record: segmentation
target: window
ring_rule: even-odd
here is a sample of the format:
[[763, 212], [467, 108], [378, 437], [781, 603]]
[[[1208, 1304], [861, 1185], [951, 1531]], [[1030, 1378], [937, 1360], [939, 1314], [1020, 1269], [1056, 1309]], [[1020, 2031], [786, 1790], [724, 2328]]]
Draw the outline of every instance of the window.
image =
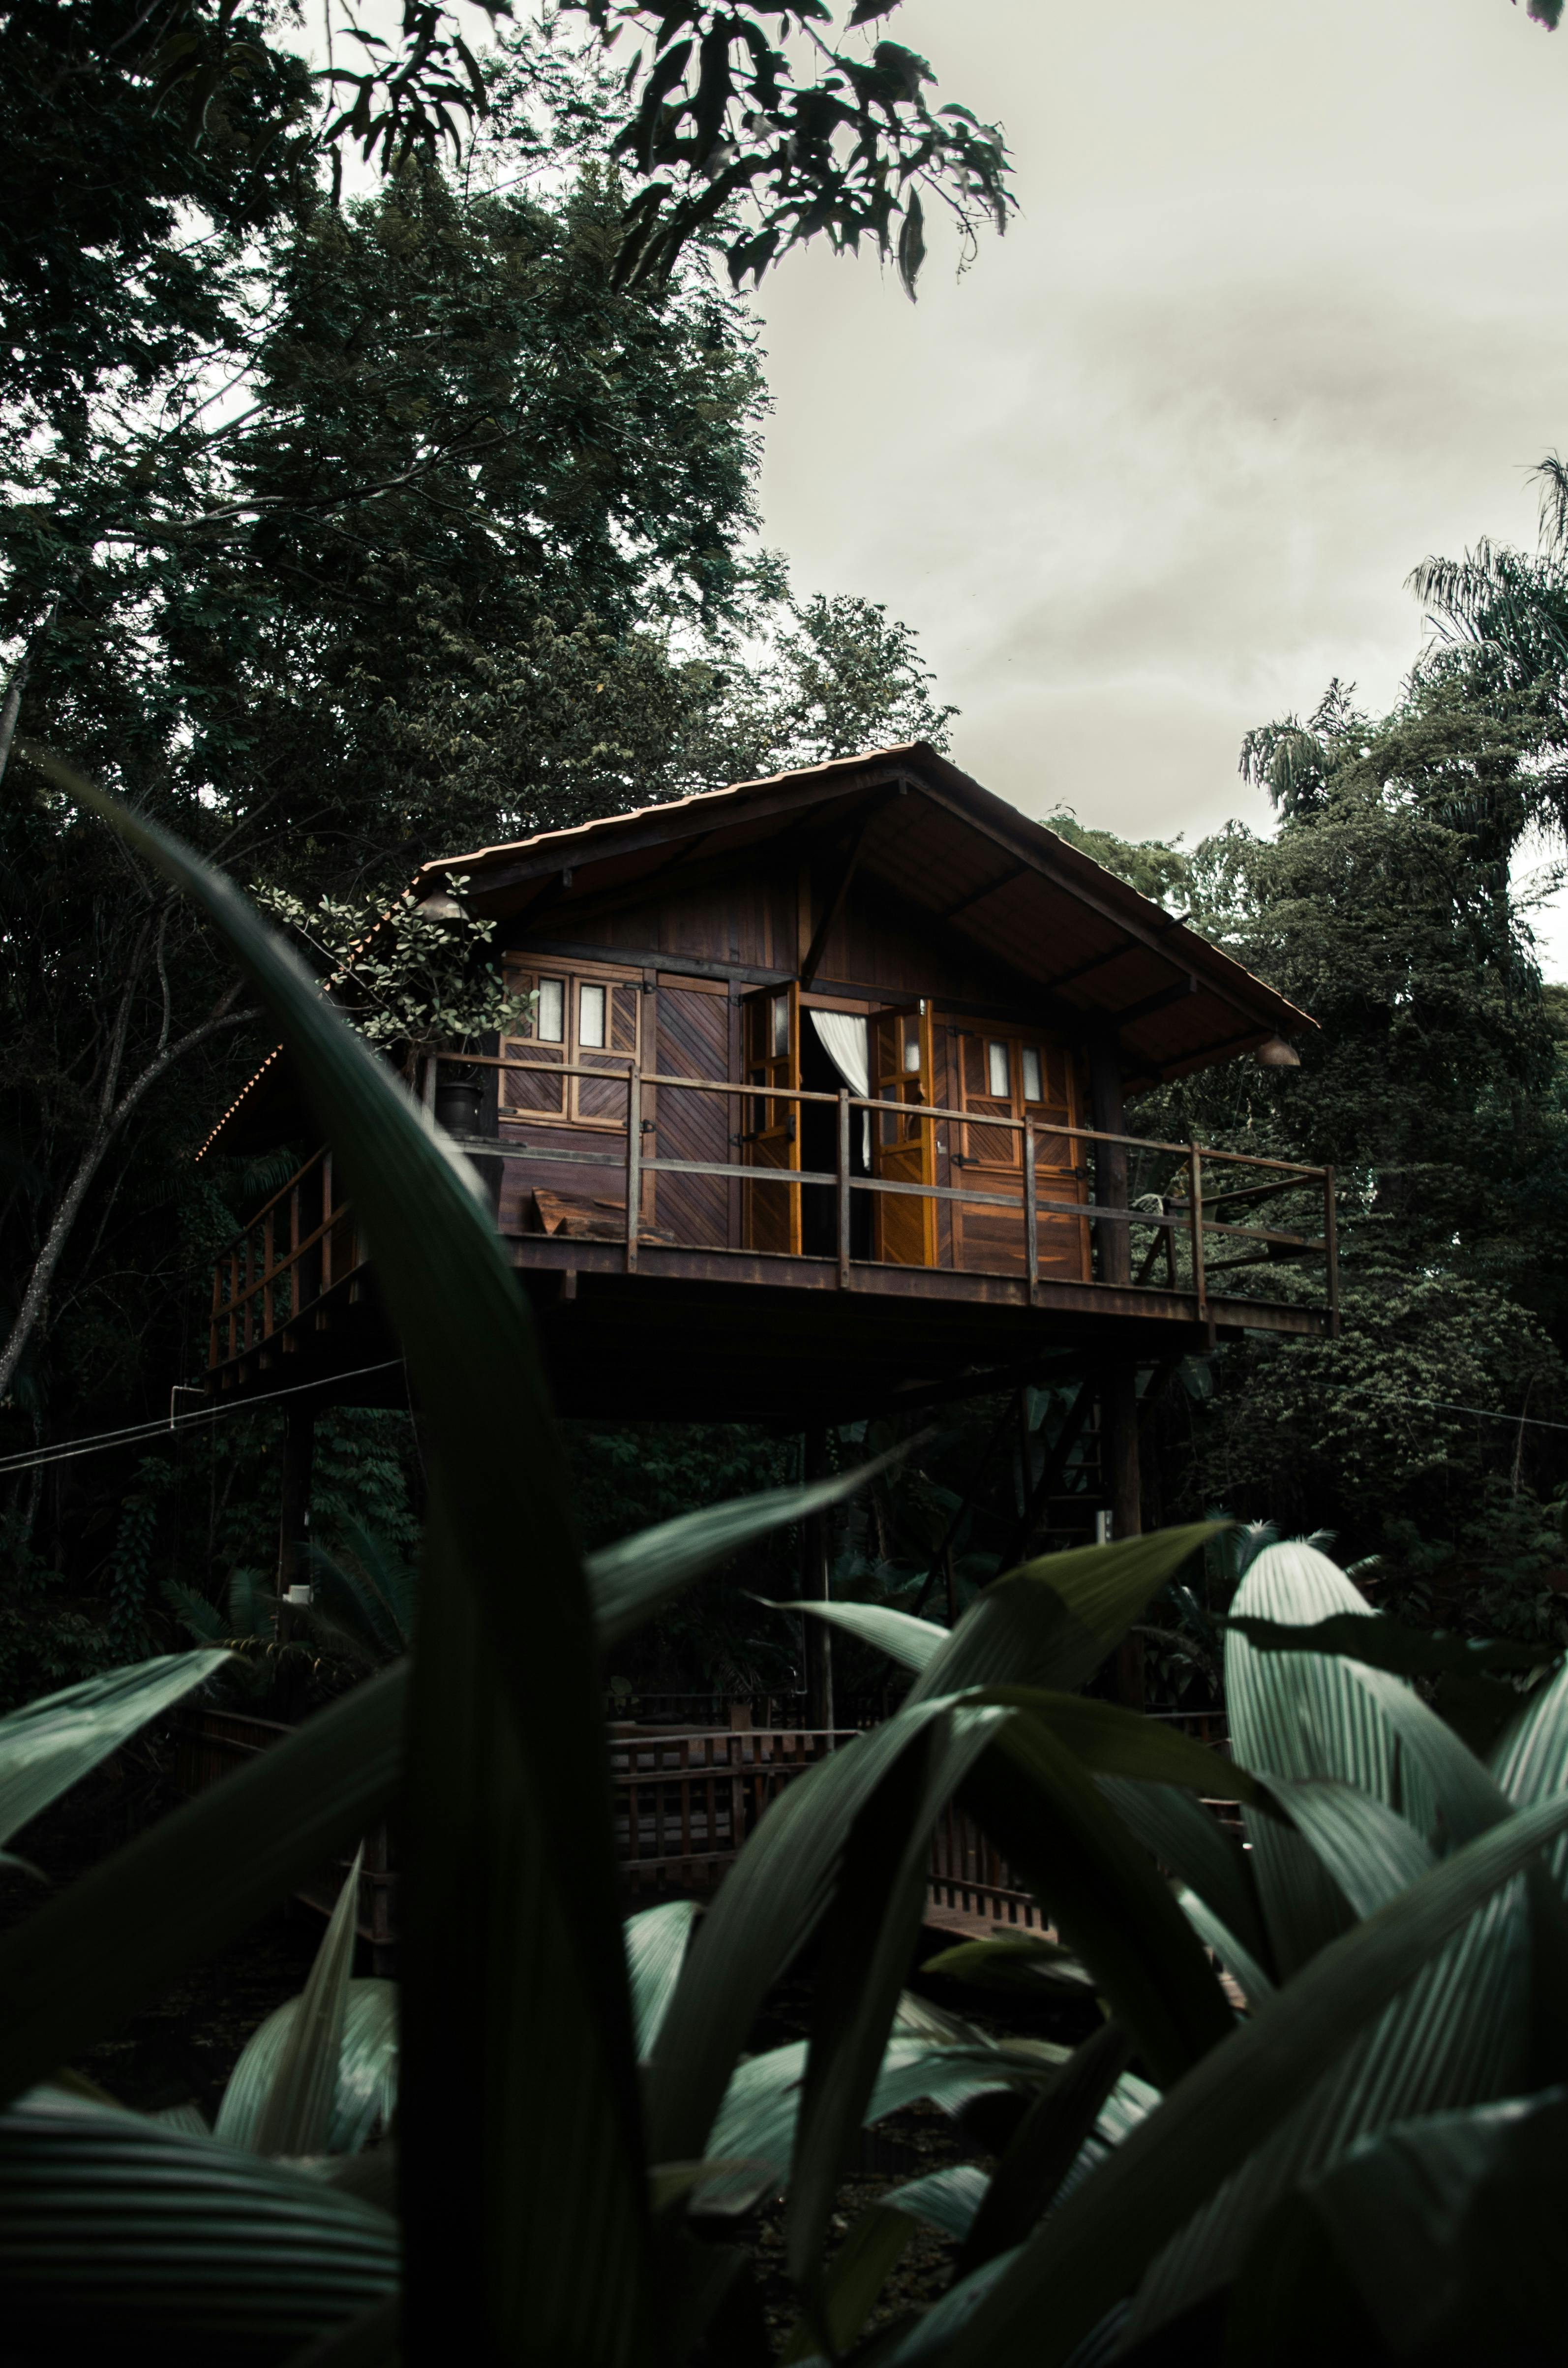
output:
[[790, 1051], [790, 999], [787, 993], [774, 996], [770, 1008], [770, 1053], [773, 1057], [787, 1056]]
[[987, 1044], [988, 1093], [994, 1099], [1009, 1100], [1011, 1092], [1008, 1046], [1006, 1041], [990, 1040]]
[[1025, 1103], [1040, 1103], [1044, 1099], [1040, 1053], [1038, 1046], [1025, 1045], [1020, 1048], [1023, 1092]]
[[541, 976], [539, 980], [535, 1034], [540, 1042], [559, 1043], [563, 1042], [565, 1012], [564, 982], [562, 978]]
[[[502, 1058], [517, 1065], [502, 1070], [502, 1121], [557, 1121], [624, 1130], [628, 1105], [627, 1076], [640, 1054], [642, 988], [638, 978], [607, 965], [547, 974], [534, 972], [525, 958], [509, 957], [504, 970], [509, 989], [534, 996], [532, 1010], [517, 1021], [517, 1033], [501, 1042]], [[579, 1065], [596, 1075], [567, 1075]]]
[[921, 1070], [921, 1049], [918, 1019], [911, 1018], [904, 1022], [902, 1066], [904, 1074], [918, 1076]]

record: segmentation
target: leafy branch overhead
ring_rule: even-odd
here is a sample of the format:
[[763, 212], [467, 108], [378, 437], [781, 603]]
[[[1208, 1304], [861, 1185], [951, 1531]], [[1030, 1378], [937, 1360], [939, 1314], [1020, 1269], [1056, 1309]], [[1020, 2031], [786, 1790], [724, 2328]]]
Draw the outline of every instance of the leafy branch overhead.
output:
[[[838, 249], [858, 252], [863, 238], [895, 261], [911, 297], [926, 253], [923, 195], [948, 206], [968, 244], [986, 220], [1003, 233], [1015, 204], [1002, 131], [955, 102], [932, 108], [926, 93], [937, 79], [926, 59], [893, 40], [881, 40], [864, 55], [833, 44], [833, 12], [820, 0], [801, 0], [790, 9], [676, 5], [661, 11], [610, 0], [567, 0], [588, 15], [607, 42], [644, 36], [627, 70], [626, 89], [637, 108], [615, 141], [614, 154], [635, 164], [645, 182], [629, 207], [619, 270], [626, 284], [660, 281], [693, 237], [722, 239], [733, 284], [755, 280], [788, 248], [821, 233]], [[892, 13], [899, 0], [855, 0], [845, 32]], [[780, 44], [795, 26], [810, 66], [804, 70], [764, 31], [759, 17], [777, 17]]]

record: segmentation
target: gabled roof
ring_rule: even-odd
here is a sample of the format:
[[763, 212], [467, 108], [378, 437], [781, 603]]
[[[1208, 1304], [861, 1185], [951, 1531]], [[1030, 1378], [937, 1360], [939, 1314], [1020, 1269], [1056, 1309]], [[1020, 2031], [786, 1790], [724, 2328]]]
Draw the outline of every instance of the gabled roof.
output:
[[981, 786], [926, 744], [915, 742], [796, 770], [430, 862], [415, 879], [415, 896], [429, 894], [450, 876], [463, 877], [471, 910], [524, 922], [537, 906], [541, 932], [569, 939], [573, 911], [646, 881], [651, 897], [680, 889], [685, 867], [774, 847], [798, 862], [815, 850], [857, 845], [858, 882], [876, 882], [912, 918], [959, 940], [1064, 1020], [1116, 1032], [1131, 1087], [1186, 1074], [1316, 1024], [1234, 960], [1066, 841]]

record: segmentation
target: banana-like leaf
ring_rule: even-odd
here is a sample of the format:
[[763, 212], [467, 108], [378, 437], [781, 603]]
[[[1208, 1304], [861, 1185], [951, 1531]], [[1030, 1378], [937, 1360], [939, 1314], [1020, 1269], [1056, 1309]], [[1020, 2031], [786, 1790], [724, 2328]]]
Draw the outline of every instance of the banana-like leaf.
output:
[[1132, 2031], [1152, 2074], [1163, 2085], [1175, 2080], [1229, 2033], [1234, 2016], [1204, 1951], [1154, 1865], [1071, 1752], [1042, 1723], [1017, 1717], [1001, 1733], [966, 1781], [960, 1796], [1023, 1883], [1033, 1892], [1122, 2021]]
[[1017, 1709], [1028, 1720], [1039, 1722], [1087, 1769], [1103, 1776], [1183, 1788], [1206, 1797], [1268, 1806], [1268, 1793], [1260, 1793], [1248, 1770], [1177, 1731], [1120, 1706], [1085, 1696], [1030, 1686], [994, 1683], [985, 1687], [986, 1701]]
[[0, 1843], [5, 1842], [146, 1724], [215, 1674], [231, 1656], [222, 1650], [202, 1649], [152, 1659], [95, 1677], [28, 1703], [0, 1719]]
[[[1516, 1805], [1541, 1800], [1568, 1790], [1568, 1669], [1566, 1666], [1545, 1691], [1536, 1697], [1503, 1736], [1491, 1755], [1489, 1770], [1502, 1792]], [[1568, 1890], [1568, 1836], [1556, 1842], [1548, 1861], [1558, 1884]]]
[[1471, 1921], [1478, 1908], [1568, 1824], [1568, 1798], [1524, 1809], [1441, 1861], [1385, 1907], [1324, 1949], [1292, 1984], [1233, 2031], [1049, 2217], [987, 2294], [945, 2355], [946, 2368], [1057, 2368], [1191, 2212], [1266, 2139], [1374, 2015], [1418, 1975], [1443, 1942]]
[[[1314, 2268], [1340, 2271], [1358, 2299], [1371, 2328], [1398, 2358], [1528, 2361], [1557, 2357], [1562, 2348], [1562, 2250], [1568, 2213], [1568, 2091], [1559, 2087], [1539, 2095], [1404, 2123], [1358, 2145], [1340, 2167], [1291, 2201], [1290, 2216], [1316, 2238]], [[1250, 2261], [1238, 2283], [1243, 2310], [1257, 2271]], [[1277, 2218], [1265, 2234], [1275, 2244], [1284, 2233]], [[1257, 2335], [1269, 2332], [1247, 2311]]]
[[207, 1793], [180, 1806], [43, 1905], [0, 1941], [0, 2100], [11, 2098], [157, 1998], [170, 1978], [188, 1964], [229, 1941], [363, 1834], [392, 1804], [401, 1776], [407, 1670], [399, 1665], [365, 1682]]
[[952, 2165], [892, 2190], [882, 2199], [885, 2203], [960, 2242], [967, 2236], [989, 2186], [989, 2175], [975, 2163], [964, 2162]]
[[1421, 1834], [1381, 1802], [1352, 1786], [1334, 1781], [1267, 1780], [1283, 1809], [1315, 1850], [1359, 1918], [1373, 1912], [1437, 1863], [1435, 1852]]
[[[1255, 1977], [1272, 1963], [1248, 1856], [1239, 1843], [1190, 1793], [1181, 1788], [1105, 1776], [1098, 1782], [1101, 1793], [1162, 1866], [1183, 1881], [1205, 1904], [1210, 1921], [1222, 1927], [1246, 1956], [1255, 1976], [1248, 1996], [1261, 1995]], [[1226, 1952], [1221, 1952], [1239, 1980], [1242, 1975]], [[1262, 1989], [1273, 1987], [1272, 1974], [1266, 1974]], [[1203, 1936], [1214, 1947], [1210, 1931]]]
[[165, 2362], [172, 2368], [209, 2368], [216, 2360], [243, 2368], [274, 2368], [316, 2336], [346, 2322], [394, 2290], [399, 2273], [398, 2229], [392, 2217], [298, 2170], [139, 2115], [54, 2090], [39, 2089], [0, 2112], [0, 2296], [7, 2350], [67, 2368], [98, 2368], [106, 2357]]
[[[684, 1514], [586, 1556], [585, 1566], [603, 1650], [624, 1642], [693, 1581], [748, 1544], [778, 1529], [844, 1502], [903, 1455], [902, 1446], [847, 1472], [806, 1485], [765, 1492]], [[803, 1607], [791, 1604], [777, 1608], [793, 1611]]]
[[1187, 1559], [1225, 1525], [1207, 1522], [1038, 1558], [989, 1586], [921, 1672], [910, 1701], [972, 1687], [1013, 1683], [1072, 1691], [1085, 1681], [1117, 1645], [1135, 1619]]
[[1372, 1614], [1369, 1620], [1344, 1610], [1310, 1623], [1285, 1623], [1263, 1617], [1233, 1615], [1220, 1624], [1242, 1635], [1254, 1648], [1345, 1656], [1398, 1676], [1463, 1674], [1475, 1670], [1503, 1673], [1523, 1673], [1538, 1669], [1560, 1656], [1558, 1651], [1506, 1640], [1483, 1640], [1409, 1629], [1386, 1617]]
[[1057, 2196], [1087, 2140], [1094, 2133], [1108, 2097], [1126, 2069], [1131, 2047], [1128, 2033], [1113, 2021], [1106, 2023], [1076, 2049], [1056, 2080], [1031, 2103], [995, 2169], [959, 2258], [960, 2276], [1021, 2244]]
[[[639, 2096], [599, 1714], [597, 1636], [530, 1316], [467, 1163], [363, 1039], [340, 1020], [301, 962], [228, 882], [172, 839], [42, 752], [33, 756], [49, 779], [104, 818], [208, 916], [271, 1008], [363, 1227], [432, 1443], [432, 1487], [408, 1746], [410, 1819], [403, 1944], [408, 2328], [411, 2347], [496, 2355], [520, 2350], [609, 2366], [647, 2354], [651, 2312]], [[539, 2131], [570, 2134], [570, 2144], [540, 2146]]]
[[974, 1985], [1038, 1997], [1042, 1984], [1094, 1994], [1093, 1978], [1071, 1951], [1032, 1930], [1019, 1930], [954, 1945], [925, 1962], [921, 1969], [924, 1975], [940, 1975]]
[[820, 2256], [850, 2146], [876, 2081], [890, 2029], [921, 1926], [931, 1832], [946, 1803], [1009, 1715], [1005, 1709], [960, 1707], [922, 1727], [912, 1748], [896, 1759], [849, 1829], [834, 1901], [822, 1929], [809, 2045], [785, 2227], [787, 2266], [818, 2330], [831, 2335], [830, 2350], [841, 2350], [847, 2337], [835, 2331], [865, 2288], [869, 2268], [853, 2269], [842, 2249], [834, 2274], [840, 2303], [820, 2283]]
[[628, 1918], [624, 1928], [638, 2054], [642, 2061], [650, 2055], [676, 1987], [698, 1909], [695, 1901], [676, 1899], [658, 1904]]
[[759, 2007], [826, 1912], [854, 1822], [897, 1759], [916, 1743], [926, 1725], [947, 1715], [948, 1704], [938, 1701], [905, 1707], [878, 1728], [858, 1736], [797, 1778], [749, 1838], [692, 1940], [649, 2064], [645, 2089], [650, 2159], [689, 2160], [709, 2153], [746, 2151], [712, 2141], [714, 2120]]
[[[1376, 1705], [1355, 1681], [1354, 1664], [1308, 1654], [1256, 1650], [1233, 1625], [1225, 1642], [1225, 1688], [1233, 1747], [1245, 1766], [1261, 1776], [1341, 1780], [1394, 1808], [1398, 1756], [1394, 1737]], [[1316, 1950], [1350, 1925], [1353, 1912], [1305, 1840], [1287, 1826], [1254, 1816], [1245, 1822], [1272, 1964], [1282, 1979], [1304, 1964]], [[1301, 1627], [1340, 1613], [1371, 1619], [1370, 1607], [1326, 1556], [1307, 1545], [1270, 1546], [1255, 1558], [1233, 1601], [1236, 1615]]]
[[[324, 2157], [355, 2153], [366, 2144], [378, 2122], [389, 2127], [395, 2109], [398, 2059], [397, 1985], [382, 1978], [366, 1977], [347, 1981], [333, 2107], [320, 2146]], [[230, 2143], [256, 2152], [284, 2151], [258, 2144], [262, 2112], [301, 2008], [298, 1998], [276, 2009], [249, 2039], [224, 2090], [214, 2133]]]
[[[697, 2193], [696, 2205], [701, 2213], [734, 2215], [748, 2212], [759, 2199], [787, 2186], [790, 2178], [807, 2049], [806, 2043], [794, 2041], [738, 2065], [714, 2125], [713, 2159], [744, 2159], [757, 2169], [715, 2179]], [[1070, 2051], [1049, 2043], [1022, 2041], [961, 2045], [896, 2032], [884, 2050], [881, 2067], [861, 2120], [866, 2127], [917, 2101], [936, 2102], [954, 2112], [975, 2097], [1010, 2088], [1028, 2092], [1055, 2078]]]
[[[1257, 2227], [1284, 2195], [1338, 2159], [1356, 2140], [1403, 2116], [1471, 2103], [1506, 2090], [1522, 2077], [1528, 2040], [1531, 1928], [1526, 1895], [1533, 1872], [1501, 1888], [1355, 2044], [1341, 2054], [1312, 2092], [1148, 2272], [1131, 2322], [1141, 2336], [1233, 2276]], [[1243, 1666], [1244, 1683], [1263, 1670], [1267, 1686], [1265, 1748], [1329, 1770], [1326, 1778], [1301, 1778], [1300, 1820], [1312, 1825], [1311, 1869], [1292, 1894], [1290, 1861], [1273, 1849], [1278, 1833], [1249, 1816], [1263, 1896], [1277, 1918], [1282, 1899], [1300, 1911], [1298, 1930], [1324, 1896], [1343, 1903], [1345, 1916], [1389, 1898], [1403, 1870], [1413, 1881], [1427, 1862], [1426, 1831], [1472, 1837], [1506, 1814], [1506, 1797], [1456, 1735], [1402, 1679], [1345, 1656], [1321, 1662], [1286, 1651], [1263, 1654], [1233, 1637], [1226, 1656], [1252, 1656]], [[1279, 1593], [1324, 1600], [1349, 1584], [1309, 1548], [1274, 1548], [1258, 1558], [1237, 1601], [1259, 1573]], [[1399, 1805], [1410, 1809], [1409, 1840], [1401, 1838]], [[1364, 1783], [1346, 1781], [1358, 1768]]]
[[1236, 1984], [1249, 2007], [1255, 2007], [1263, 1998], [1273, 1994], [1276, 1986], [1228, 1925], [1211, 1910], [1207, 1900], [1179, 1882], [1175, 1888], [1177, 1901], [1196, 1933]]
[[262, 2094], [251, 2140], [252, 2150], [261, 2155], [307, 2155], [325, 2150], [335, 2107], [347, 1994], [356, 1944], [359, 1881], [364, 1851], [361, 1844], [353, 1860], [287, 2031], [273, 2074]]
[[[891, 2272], [915, 2233], [915, 2219], [884, 2203], [871, 2206], [849, 2229], [823, 2280], [819, 2326], [828, 2343], [830, 2356], [836, 2361], [858, 2339]], [[782, 2363], [801, 2362], [821, 2356], [809, 2322], [802, 2318], [793, 2331], [780, 2357]]]
[[900, 1665], [918, 1674], [949, 1641], [951, 1632], [939, 1625], [883, 1605], [759, 1599], [768, 1610], [819, 1618], [881, 1650]]

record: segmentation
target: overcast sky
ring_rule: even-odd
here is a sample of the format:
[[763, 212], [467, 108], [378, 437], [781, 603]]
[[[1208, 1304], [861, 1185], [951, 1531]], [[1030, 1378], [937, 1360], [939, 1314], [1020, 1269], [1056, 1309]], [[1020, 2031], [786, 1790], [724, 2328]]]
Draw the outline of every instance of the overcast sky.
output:
[[[1030, 812], [1068, 803], [1083, 820], [1131, 835], [1199, 835], [1235, 814], [1261, 825], [1267, 807], [1236, 777], [1237, 746], [1247, 725], [1312, 706], [1336, 672], [1375, 709], [1390, 704], [1419, 645], [1421, 620], [1403, 580], [1421, 557], [1493, 538], [1534, 542], [1533, 462], [1568, 439], [1568, 30], [1550, 35], [1503, 0], [910, 0], [887, 28], [937, 66], [939, 92], [1004, 123], [1017, 163], [1023, 218], [955, 282], [952, 241], [935, 238], [915, 307], [875, 265], [813, 250], [787, 261], [762, 290], [773, 416], [764, 483], [767, 541], [790, 554], [798, 588], [869, 595], [916, 626], [943, 695], [962, 708], [953, 752], [968, 770]], [[1551, 971], [1568, 976], [1568, 915], [1547, 930]]]

